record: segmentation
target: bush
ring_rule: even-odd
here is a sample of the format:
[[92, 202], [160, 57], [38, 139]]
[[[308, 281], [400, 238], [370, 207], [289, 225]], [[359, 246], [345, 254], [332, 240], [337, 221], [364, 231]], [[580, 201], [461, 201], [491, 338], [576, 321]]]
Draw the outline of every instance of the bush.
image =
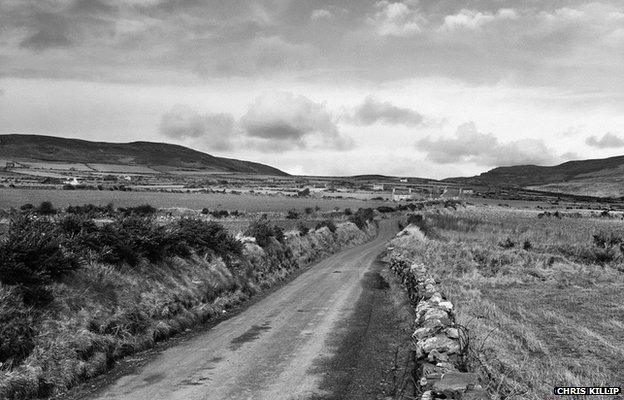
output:
[[207, 213], [213, 217], [219, 219], [226, 217], [227, 217], [230, 215], [228, 211], [226, 210], [216, 210], [212, 211], [208, 211]]
[[304, 237], [302, 236], [306, 236], [309, 232], [310, 229], [302, 222], [300, 222], [297, 226], [297, 228], [299, 232], [299, 236]]
[[393, 212], [396, 210], [392, 207], [388, 206], [379, 206], [378, 208], [377, 206], [377, 211], [379, 211], [381, 213], [388, 213]]
[[314, 211], [315, 210], [311, 207], [306, 207], [304, 210], [305, 214], [308, 215], [312, 214]]
[[306, 197], [310, 195], [310, 190], [309, 188], [305, 188], [304, 190], [298, 191], [297, 196], [302, 197]]
[[38, 214], [43, 215], [51, 215], [56, 214], [56, 210], [53, 206], [51, 202], [47, 201], [43, 201], [45, 202], [41, 202], [39, 206], [35, 210]]
[[163, 259], [168, 250], [167, 243], [171, 240], [164, 227], [155, 225], [151, 219], [137, 216], [117, 218], [114, 222], [104, 225], [95, 232], [86, 232], [78, 238], [80, 244], [85, 247], [94, 251], [99, 261], [112, 264], [121, 264], [125, 262], [132, 266], [137, 265], [142, 258], [152, 261], [158, 261]]
[[263, 248], [268, 246], [271, 242], [271, 238], [273, 238], [279, 242], [284, 242], [284, 234], [282, 229], [274, 225], [271, 225], [267, 220], [262, 219], [252, 222], [245, 232], [245, 235], [253, 237], [256, 239], [256, 243]]
[[[23, 292], [25, 301], [30, 304], [50, 300], [49, 296], [45, 296], [46, 290], [41, 287], [79, 267], [78, 259], [66, 250], [61, 232], [56, 225], [47, 220], [35, 219], [27, 215], [18, 215], [11, 220], [8, 233], [0, 244], [0, 282], [9, 285], [24, 285]], [[36, 295], [42, 295], [40, 300]]]
[[24, 306], [20, 295], [14, 290], [0, 286], [0, 363], [15, 364], [27, 357], [34, 347], [34, 340], [35, 332], [33, 328], [33, 322], [30, 310]]
[[523, 249], [525, 250], [529, 250], [533, 247], [531, 242], [527, 239], [528, 240], [524, 240], [523, 245]]
[[27, 203], [23, 205], [20, 208], [21, 211], [28, 212], [32, 211], [34, 209], [34, 205], [31, 204], [31, 203]]
[[[218, 255], [225, 257], [234, 254], [240, 254], [242, 251], [242, 244], [229, 234], [225, 228], [219, 223], [212, 221], [207, 222], [198, 219], [186, 218], [178, 220], [175, 231], [168, 245], [171, 247], [180, 248], [180, 242], [182, 242], [196, 252], [203, 252], [211, 250]], [[176, 252], [183, 253], [183, 250]]]
[[325, 220], [318, 223], [315, 228], [316, 230], [326, 227], [330, 230], [331, 233], [335, 233], [337, 229], [337, 228], [334, 222], [330, 220]]
[[349, 221], [355, 224], [358, 228], [362, 230], [366, 228], [368, 222], [372, 222], [374, 215], [372, 208], [359, 208], [349, 219]]
[[351, 209], [349, 208], [345, 208], [344, 213], [345, 216], [351, 216], [353, 213]]
[[127, 216], [131, 216], [146, 217], [153, 216], [157, 212], [156, 208], [148, 204], [143, 204], [145, 205], [140, 205], [135, 207], [119, 208], [118, 210], [122, 215]]
[[93, 233], [98, 229], [96, 224], [89, 218], [84, 216], [71, 214], [62, 218], [59, 222], [59, 226], [62, 233], [66, 235], [73, 236], [79, 235], [82, 233]]
[[291, 209], [293, 210], [289, 210], [286, 216], [286, 219], [297, 219], [299, 218], [299, 214], [295, 211], [297, 210]]
[[68, 206], [65, 211], [70, 214], [81, 215], [92, 217], [101, 216], [112, 216], [114, 213], [114, 208], [112, 203], [110, 203], [105, 206], [99, 206], [92, 204], [85, 204], [81, 206]]

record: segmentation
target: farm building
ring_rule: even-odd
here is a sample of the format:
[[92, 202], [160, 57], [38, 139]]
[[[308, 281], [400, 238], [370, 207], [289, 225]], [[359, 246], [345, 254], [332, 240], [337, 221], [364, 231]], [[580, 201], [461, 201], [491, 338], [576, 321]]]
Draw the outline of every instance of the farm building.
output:
[[385, 190], [385, 185], [383, 184], [373, 184], [371, 188], [374, 191], [381, 191]]
[[80, 184], [79, 180], [75, 177], [68, 177], [63, 183], [67, 185], [69, 185], [76, 186]]
[[412, 189], [410, 188], [393, 188], [392, 195], [392, 200], [395, 201], [399, 201], [410, 200], [413, 198]]

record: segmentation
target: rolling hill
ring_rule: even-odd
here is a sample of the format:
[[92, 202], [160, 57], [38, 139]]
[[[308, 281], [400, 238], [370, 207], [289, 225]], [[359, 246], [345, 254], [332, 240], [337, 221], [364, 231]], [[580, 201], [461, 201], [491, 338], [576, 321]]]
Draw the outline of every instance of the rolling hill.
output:
[[259, 174], [268, 175], [289, 175], [282, 171], [264, 164], [241, 160], [218, 157], [178, 145], [164, 143], [146, 142], [116, 143], [90, 141], [49, 136], [9, 134], [0, 136], [0, 158], [15, 160], [37, 160], [55, 162], [116, 164], [146, 166], [151, 166], [168, 169], [186, 169]]
[[555, 166], [547, 166], [525, 165], [495, 168], [478, 176], [466, 178], [450, 178], [447, 180], [467, 184], [513, 187], [521, 187], [530, 189], [573, 194], [577, 195], [603, 197], [624, 197], [624, 156], [617, 156], [608, 158], [571, 161]]

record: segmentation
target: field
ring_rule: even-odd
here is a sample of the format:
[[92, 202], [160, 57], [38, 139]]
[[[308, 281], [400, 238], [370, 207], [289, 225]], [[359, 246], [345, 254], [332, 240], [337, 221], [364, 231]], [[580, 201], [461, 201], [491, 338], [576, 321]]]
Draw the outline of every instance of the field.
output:
[[51, 201], [57, 208], [64, 208], [70, 205], [92, 204], [101, 205], [112, 203], [117, 207], [129, 207], [148, 203], [157, 208], [178, 208], [201, 209], [205, 207], [212, 209], [239, 210], [239, 211], [256, 212], [286, 211], [294, 208], [300, 211], [307, 207], [319, 207], [326, 212], [333, 209], [377, 207], [388, 203], [383, 201], [344, 199], [323, 199], [310, 197], [300, 198], [295, 197], [275, 196], [192, 193], [178, 193], [78, 190], [73, 191], [61, 190], [26, 189], [16, 189], [0, 188], [0, 209], [6, 209], [12, 207], [19, 207], [27, 202], [36, 205], [44, 201]]
[[492, 207], [472, 207], [456, 211], [428, 212], [420, 225], [428, 239], [415, 240], [403, 249], [409, 258], [428, 266], [457, 308], [458, 322], [468, 329], [470, 339], [469, 368], [479, 371], [490, 383], [489, 391], [498, 399], [538, 399], [553, 398], [552, 391], [554, 386], [621, 386], [624, 380], [624, 262], [624, 221], [620, 218], [581, 218], [540, 216], [537, 211], [507, 209]]

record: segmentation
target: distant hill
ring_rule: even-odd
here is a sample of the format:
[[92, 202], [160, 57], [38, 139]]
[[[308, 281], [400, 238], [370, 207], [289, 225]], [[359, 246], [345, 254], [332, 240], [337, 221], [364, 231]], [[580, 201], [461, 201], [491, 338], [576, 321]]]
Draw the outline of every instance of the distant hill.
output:
[[571, 161], [555, 166], [545, 166], [526, 165], [495, 168], [478, 176], [466, 178], [450, 178], [446, 180], [467, 184], [516, 187], [522, 187], [531, 189], [598, 197], [624, 197], [624, 156], [617, 156], [608, 158]]
[[172, 169], [189, 169], [273, 175], [289, 175], [282, 171], [263, 164], [241, 160], [218, 157], [178, 145], [164, 143], [146, 142], [116, 143], [90, 141], [49, 136], [8, 134], [10, 135], [0, 135], [0, 158], [15, 160], [35, 160], [77, 163], [91, 163], [137, 165], [160, 167]]

